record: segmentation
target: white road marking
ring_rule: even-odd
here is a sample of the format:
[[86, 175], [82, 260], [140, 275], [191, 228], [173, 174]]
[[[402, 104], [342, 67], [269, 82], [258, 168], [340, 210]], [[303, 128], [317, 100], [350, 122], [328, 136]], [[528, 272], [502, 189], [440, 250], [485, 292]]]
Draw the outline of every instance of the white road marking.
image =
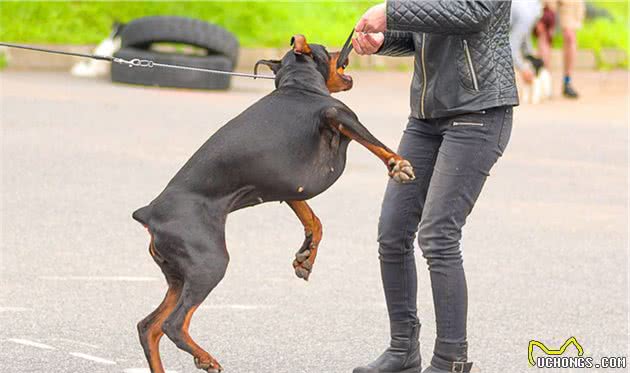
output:
[[43, 280], [68, 281], [102, 281], [125, 282], [142, 282], [157, 281], [159, 278], [151, 277], [127, 276], [40, 276], [39, 278]]
[[276, 306], [266, 305], [257, 305], [235, 304], [213, 304], [211, 305], [203, 305], [198, 308], [201, 309], [222, 309], [245, 310], [249, 310], [266, 309], [273, 308]]
[[44, 344], [24, 339], [12, 338], [11, 338], [7, 340], [15, 343], [33, 347], [50, 350], [55, 350], [55, 348], [51, 346]]
[[[151, 373], [149, 369], [147, 368], [130, 368], [124, 370], [124, 373]], [[165, 370], [166, 373], [177, 373], [177, 371], [171, 370]]]
[[117, 362], [98, 357], [86, 354], [75, 352], [70, 352], [69, 354], [73, 356], [81, 358], [95, 362], [103, 364], [111, 365], [115, 365], [116, 363]]
[[58, 341], [62, 341], [70, 343], [72, 343], [89, 347], [94, 348], [100, 348], [100, 346], [84, 342], [74, 340], [65, 338], [53, 338], [50, 340]]
[[30, 308], [22, 307], [0, 307], [0, 313], [7, 312], [19, 312], [28, 311], [32, 310]]

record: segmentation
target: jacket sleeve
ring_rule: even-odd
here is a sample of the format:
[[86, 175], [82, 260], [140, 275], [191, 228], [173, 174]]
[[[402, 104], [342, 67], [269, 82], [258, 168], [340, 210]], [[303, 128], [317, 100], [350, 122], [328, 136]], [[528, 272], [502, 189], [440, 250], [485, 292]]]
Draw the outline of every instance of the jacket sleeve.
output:
[[485, 0], [387, 0], [386, 10], [387, 16], [387, 29], [394, 31], [404, 31], [449, 34], [469, 34], [478, 32], [483, 30], [494, 12], [500, 5], [501, 1]]
[[393, 31], [389, 31], [384, 33], [385, 38], [383, 43], [377, 54], [394, 57], [410, 56], [414, 54], [415, 48], [412, 35], [408, 32]]

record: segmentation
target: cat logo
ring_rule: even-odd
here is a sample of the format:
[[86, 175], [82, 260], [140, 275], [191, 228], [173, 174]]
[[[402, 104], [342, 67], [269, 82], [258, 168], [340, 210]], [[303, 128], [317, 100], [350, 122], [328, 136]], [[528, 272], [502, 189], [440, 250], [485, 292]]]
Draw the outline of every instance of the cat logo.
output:
[[536, 362], [533, 355], [533, 351], [535, 346], [542, 350], [546, 355], [555, 356], [564, 354], [568, 347], [573, 344], [577, 350], [577, 355], [581, 357], [584, 353], [582, 346], [580, 344], [575, 337], [571, 337], [565, 341], [559, 349], [555, 350], [547, 348], [542, 342], [534, 340], [530, 340], [528, 348], [528, 358], [530, 366], [537, 366]]

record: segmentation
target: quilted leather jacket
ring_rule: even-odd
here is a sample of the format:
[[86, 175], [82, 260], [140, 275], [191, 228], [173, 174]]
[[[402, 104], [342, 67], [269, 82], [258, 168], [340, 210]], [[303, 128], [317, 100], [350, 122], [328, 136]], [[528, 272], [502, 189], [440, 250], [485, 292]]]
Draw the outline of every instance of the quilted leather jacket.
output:
[[390, 56], [415, 56], [414, 76], [411, 86], [411, 116], [418, 118], [434, 118], [479, 111], [494, 107], [519, 105], [509, 41], [509, 27], [511, 1], [473, 0], [387, 0], [387, 30], [384, 42], [378, 54]]

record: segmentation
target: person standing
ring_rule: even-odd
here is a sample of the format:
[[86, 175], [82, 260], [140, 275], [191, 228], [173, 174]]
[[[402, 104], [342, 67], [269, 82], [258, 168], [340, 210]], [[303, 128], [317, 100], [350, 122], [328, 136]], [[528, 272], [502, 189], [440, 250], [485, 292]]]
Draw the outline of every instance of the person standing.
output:
[[417, 278], [413, 242], [417, 232], [418, 242], [429, 268], [437, 328], [437, 334], [431, 363], [424, 373], [470, 372], [472, 365], [467, 356], [467, 289], [460, 246], [462, 228], [476, 201], [491, 169], [507, 146], [512, 128], [512, 109], [518, 102], [509, 37], [510, 1], [388, 0], [369, 9], [356, 24], [353, 46], [358, 54], [379, 54], [389, 56], [415, 56], [414, 76], [411, 85], [411, 114], [397, 152], [413, 164], [417, 179], [407, 184], [388, 183], [382, 206], [378, 230], [379, 254], [382, 279], [390, 323], [391, 345], [373, 362], [354, 369], [354, 373], [415, 373], [421, 370], [419, 343], [420, 326], [416, 306]]
[[[563, 96], [570, 98], [578, 98], [579, 96], [572, 83], [572, 77], [577, 56], [577, 40], [576, 33], [582, 26], [585, 15], [585, 5], [584, 0], [545, 0], [546, 11], [558, 15], [563, 37], [563, 70], [564, 74], [563, 83]], [[539, 51], [544, 61], [549, 62], [551, 50], [550, 44], [551, 38], [545, 36], [538, 32]]]
[[531, 44], [532, 33], [536, 24], [542, 15], [542, 4], [537, 0], [532, 1], [517, 1], [512, 4], [511, 11], [511, 17], [510, 42], [512, 50], [512, 56], [515, 68], [520, 74], [524, 82], [531, 85], [535, 77], [535, 73], [525, 59], [533, 57], [533, 49]]

